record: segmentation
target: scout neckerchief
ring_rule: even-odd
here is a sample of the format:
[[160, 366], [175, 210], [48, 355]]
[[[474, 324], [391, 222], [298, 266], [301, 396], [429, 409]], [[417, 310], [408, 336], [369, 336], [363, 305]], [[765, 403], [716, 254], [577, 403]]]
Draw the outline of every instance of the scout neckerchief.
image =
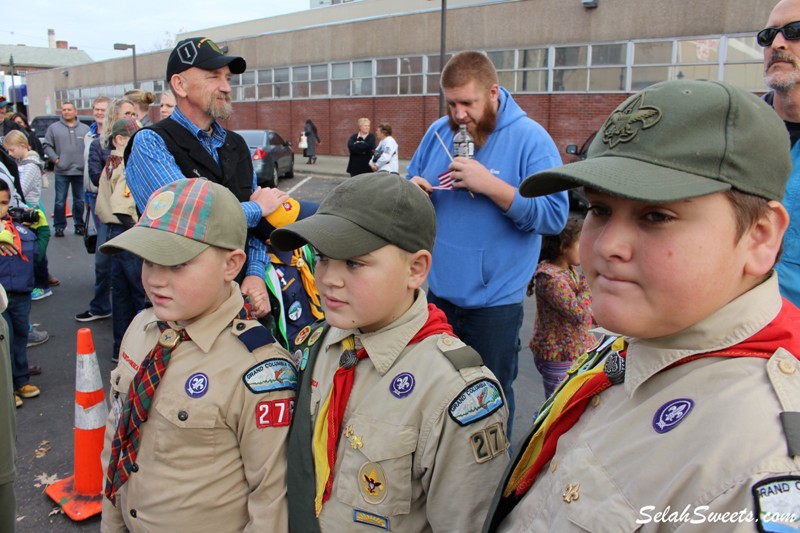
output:
[[183, 341], [190, 339], [184, 328], [178, 331], [171, 329], [167, 323], [159, 321], [158, 326], [161, 333], [158, 342], [142, 363], [129, 388], [127, 400], [114, 437], [106, 477], [105, 494], [113, 504], [116, 499], [116, 494], [128, 478], [137, 455], [140, 441], [139, 436], [140, 425], [148, 418], [148, 412], [157, 387], [166, 370], [173, 350]]
[[[312, 314], [318, 320], [322, 320], [324, 317], [319, 299], [319, 295], [316, 287], [312, 265], [309, 260], [309, 257], [304, 254], [305, 246], [293, 251], [292, 259], [288, 266], [294, 267], [298, 270], [303, 287], [308, 297]], [[270, 263], [281, 265], [286, 265], [275, 253], [269, 253]]]
[[[558, 439], [574, 425], [583, 413], [591, 397], [608, 388], [623, 381], [624, 369], [625, 344], [622, 337], [617, 337], [612, 344], [605, 342], [599, 348], [580, 358], [568, 373], [573, 374], [544, 406], [535, 423], [536, 430], [513, 470], [503, 491], [503, 498], [521, 499], [534, 483], [541, 469], [554, 455]], [[666, 368], [671, 368], [704, 357], [751, 357], [770, 358], [778, 348], [783, 348], [800, 358], [800, 310], [784, 299], [781, 311], [773, 321], [753, 336], [736, 345], [719, 351], [693, 355], [676, 362]], [[601, 358], [605, 358], [605, 365], [596, 364], [588, 371], [578, 373], [578, 369], [593, 361], [598, 364]]]
[[18, 231], [12, 219], [7, 218], [2, 221], [5, 227], [5, 229], [11, 233], [13, 238], [13, 244], [18, 251], [20, 258], [25, 261], [30, 261], [23, 253], [22, 248], [21, 239]]
[[[315, 513], [319, 516], [324, 502], [329, 498], [332, 486], [339, 432], [352, 386], [357, 362], [368, 356], [364, 348], [355, 351], [354, 336], [352, 335], [342, 341], [343, 351], [338, 368], [335, 372], [331, 391], [319, 411], [315, 425], [312, 442], [316, 477]], [[428, 304], [428, 320], [407, 344], [414, 344], [430, 336], [442, 333], [453, 335], [452, 328], [447, 321], [445, 314], [433, 304]]]

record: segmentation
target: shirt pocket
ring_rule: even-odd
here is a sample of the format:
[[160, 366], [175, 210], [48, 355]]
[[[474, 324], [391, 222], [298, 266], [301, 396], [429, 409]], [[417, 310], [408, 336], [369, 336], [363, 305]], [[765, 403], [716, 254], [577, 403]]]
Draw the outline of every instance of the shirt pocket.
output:
[[224, 428], [218, 427], [219, 410], [216, 405], [200, 402], [176, 395], [167, 393], [161, 394], [151, 409], [155, 409], [157, 416], [148, 416], [148, 423], [152, 423], [156, 432], [155, 439], [155, 455], [157, 459], [175, 468], [191, 468], [200, 462], [213, 463], [215, 458], [217, 435]]
[[346, 440], [340, 469], [336, 475], [335, 484], [336, 497], [342, 503], [384, 516], [408, 514], [411, 506], [413, 482], [412, 475], [413, 455], [416, 450], [418, 438], [418, 431], [416, 427], [395, 425], [373, 418], [357, 416], [351, 416], [343, 428], [341, 439]]
[[560, 488], [564, 494], [558, 495], [566, 509], [566, 516], [570, 523], [588, 532], [597, 533], [620, 533], [637, 531], [639, 527], [636, 523], [638, 515], [632, 504], [611, 478], [604, 467], [599, 463], [588, 445], [583, 445], [568, 453], [559, 466], [560, 478]]
[[117, 426], [123, 410], [130, 386], [135, 374], [125, 366], [118, 366], [110, 372], [110, 399], [112, 418], [114, 426]]

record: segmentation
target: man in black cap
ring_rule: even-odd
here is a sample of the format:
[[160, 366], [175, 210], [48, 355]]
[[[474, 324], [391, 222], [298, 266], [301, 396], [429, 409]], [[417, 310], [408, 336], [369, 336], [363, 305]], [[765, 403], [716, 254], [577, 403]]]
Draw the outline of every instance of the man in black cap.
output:
[[[247, 64], [243, 58], [225, 55], [215, 42], [207, 38], [195, 37], [180, 41], [172, 51], [168, 60], [166, 78], [176, 98], [176, 108], [170, 117], [141, 130], [132, 138], [125, 156], [127, 181], [139, 210], [143, 211], [152, 192], [169, 183], [184, 177], [203, 177], [226, 186], [241, 201], [249, 229], [257, 226], [264, 216], [272, 212], [288, 197], [276, 190], [264, 190], [257, 188], [249, 149], [241, 136], [222, 127], [217, 121], [227, 119], [232, 113], [230, 80], [232, 75], [244, 72]], [[269, 312], [268, 299], [258, 297], [266, 294], [265, 275], [268, 258], [264, 241], [252, 234], [248, 238], [246, 275], [241, 283], [242, 292], [260, 303], [253, 309], [259, 317]]]

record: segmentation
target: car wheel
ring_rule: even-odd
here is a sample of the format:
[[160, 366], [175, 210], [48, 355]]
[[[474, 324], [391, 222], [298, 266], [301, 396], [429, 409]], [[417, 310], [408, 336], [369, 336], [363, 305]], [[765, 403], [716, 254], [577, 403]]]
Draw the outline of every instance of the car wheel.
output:
[[279, 176], [278, 165], [276, 162], [273, 166], [272, 173], [272, 177], [270, 186], [276, 188], [278, 187]]
[[294, 176], [294, 155], [292, 155], [289, 170], [285, 173], [284, 178], [288, 179], [292, 179]]

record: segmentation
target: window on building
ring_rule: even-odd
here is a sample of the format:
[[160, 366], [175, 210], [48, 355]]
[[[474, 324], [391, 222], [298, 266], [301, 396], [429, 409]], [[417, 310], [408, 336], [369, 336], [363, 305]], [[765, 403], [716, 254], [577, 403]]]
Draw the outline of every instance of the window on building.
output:
[[767, 87], [763, 78], [763, 49], [757, 44], [753, 35], [733, 36], [727, 38], [725, 48], [724, 73], [723, 80], [744, 89], [758, 91], [766, 91]]
[[588, 56], [588, 46], [585, 45], [581, 46], [575, 46], [555, 47], [554, 52], [553, 92], [584, 92], [587, 88], [588, 71], [586, 67]]
[[373, 93], [373, 62], [369, 60], [367, 61], [356, 61], [352, 63], [352, 96], [371, 96]]
[[348, 61], [343, 63], [333, 63], [331, 66], [331, 96], [351, 96], [351, 65]]
[[590, 62], [588, 91], [593, 92], [616, 91], [625, 91], [627, 86], [627, 45], [621, 43], [604, 45], [591, 45], [590, 50], [591, 57]]
[[521, 92], [546, 92], [548, 87], [549, 73], [549, 48], [548, 47], [520, 50], [519, 59], [519, 73], [517, 90]]

